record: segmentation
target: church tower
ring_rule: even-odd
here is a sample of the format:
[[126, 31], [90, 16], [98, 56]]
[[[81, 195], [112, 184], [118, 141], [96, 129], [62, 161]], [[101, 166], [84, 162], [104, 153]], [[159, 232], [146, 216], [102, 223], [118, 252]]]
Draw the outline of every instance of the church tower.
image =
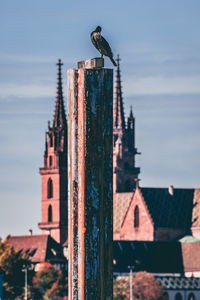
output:
[[135, 167], [135, 155], [138, 154], [137, 149], [135, 147], [135, 119], [133, 115], [132, 108], [130, 110], [130, 114], [126, 124], [125, 120], [123, 104], [122, 92], [121, 83], [120, 66], [119, 62], [120, 60], [118, 54], [117, 60], [116, 81], [115, 94], [115, 98], [113, 120], [113, 168], [113, 192], [131, 192], [135, 187], [140, 172], [140, 168]]
[[54, 117], [52, 127], [49, 121], [48, 124], [48, 129], [46, 133], [45, 149], [44, 154], [44, 167], [40, 168], [39, 171], [42, 178], [42, 221], [38, 225], [43, 234], [48, 233], [59, 243], [63, 244], [67, 239], [67, 188], [68, 184], [67, 179], [67, 123], [63, 99], [61, 66], [63, 65], [59, 59], [57, 64], [58, 68], [58, 72], [57, 93]]

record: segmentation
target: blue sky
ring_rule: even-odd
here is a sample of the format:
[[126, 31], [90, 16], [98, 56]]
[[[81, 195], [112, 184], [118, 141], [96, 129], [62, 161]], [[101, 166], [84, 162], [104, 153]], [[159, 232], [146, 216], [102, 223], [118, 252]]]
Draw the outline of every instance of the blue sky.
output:
[[[1, 142], [0, 153], [0, 236], [4, 237], [8, 234], [27, 234], [29, 228], [33, 228], [34, 233], [38, 233], [37, 224], [41, 219], [40, 207], [41, 195], [41, 183], [38, 169], [43, 163], [44, 139], [48, 120], [52, 120], [55, 102], [57, 74], [56, 63], [59, 57], [64, 61], [63, 76], [64, 95], [66, 100], [66, 70], [75, 67], [78, 61], [98, 56], [97, 52], [90, 42], [89, 34], [97, 25], [101, 25], [103, 29], [102, 35], [109, 41], [115, 56], [119, 53], [121, 57], [122, 84], [126, 116], [132, 104], [136, 122], [136, 142], [138, 150], [142, 153], [137, 159], [137, 165], [141, 167], [141, 186], [167, 186], [171, 184], [177, 187], [200, 187], [200, 141], [199, 137], [200, 123], [200, 46], [199, 32], [200, 24], [199, 12], [200, 8], [200, 0], [166, 0], [96, 1], [37, 0], [33, 1], [22, 0], [14, 1], [0, 1], [0, 138]], [[105, 57], [105, 67], [112, 67], [110, 61]]]

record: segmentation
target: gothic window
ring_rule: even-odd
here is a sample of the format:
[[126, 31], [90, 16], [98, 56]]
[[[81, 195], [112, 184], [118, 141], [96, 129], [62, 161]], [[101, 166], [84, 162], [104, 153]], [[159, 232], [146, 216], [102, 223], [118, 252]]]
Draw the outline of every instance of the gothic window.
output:
[[188, 297], [188, 300], [195, 300], [195, 297], [193, 293], [190, 293]]
[[53, 183], [51, 178], [49, 178], [47, 186], [47, 196], [48, 198], [52, 198], [53, 196]]
[[183, 299], [181, 294], [179, 293], [177, 293], [175, 297], [175, 300], [182, 300]]
[[50, 143], [50, 147], [53, 147], [53, 140], [52, 133], [49, 137]]
[[52, 207], [53, 206], [49, 205], [48, 210], [48, 222], [52, 222]]
[[49, 166], [52, 166], [52, 156], [49, 156]]
[[137, 205], [134, 210], [134, 228], [138, 228], [139, 226], [139, 209]]

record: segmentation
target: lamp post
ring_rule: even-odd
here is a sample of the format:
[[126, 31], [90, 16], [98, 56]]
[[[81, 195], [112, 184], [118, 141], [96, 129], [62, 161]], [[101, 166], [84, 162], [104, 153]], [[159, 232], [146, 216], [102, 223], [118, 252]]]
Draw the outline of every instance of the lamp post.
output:
[[25, 295], [24, 299], [27, 300], [28, 300], [28, 289], [27, 280], [28, 270], [28, 266], [27, 265], [23, 265], [23, 270], [25, 273]]
[[130, 270], [129, 274], [129, 278], [130, 292], [130, 300], [133, 300], [133, 291], [132, 287], [133, 277], [133, 272], [134, 266], [128, 266], [129, 270]]

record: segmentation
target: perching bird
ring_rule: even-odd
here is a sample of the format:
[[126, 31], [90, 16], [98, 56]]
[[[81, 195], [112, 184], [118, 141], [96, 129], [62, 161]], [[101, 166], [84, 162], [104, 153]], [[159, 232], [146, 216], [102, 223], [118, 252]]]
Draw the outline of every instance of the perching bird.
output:
[[116, 62], [114, 61], [112, 52], [110, 47], [107, 41], [101, 35], [101, 28], [102, 27], [98, 26], [97, 27], [90, 35], [91, 40], [93, 44], [97, 49], [100, 53], [102, 58], [104, 56], [102, 55], [108, 56], [114, 65], [115, 66], [117, 66]]

